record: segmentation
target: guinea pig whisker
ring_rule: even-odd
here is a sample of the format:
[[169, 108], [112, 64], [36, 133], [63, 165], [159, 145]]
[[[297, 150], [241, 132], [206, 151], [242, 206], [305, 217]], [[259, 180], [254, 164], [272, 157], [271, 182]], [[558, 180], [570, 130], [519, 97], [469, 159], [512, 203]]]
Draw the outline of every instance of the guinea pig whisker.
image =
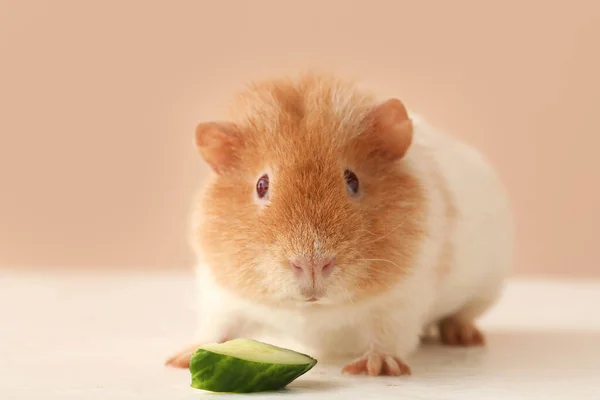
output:
[[374, 236], [377, 236], [377, 234], [368, 230], [364, 228], [361, 228], [357, 231], [361, 232], [365, 232]]
[[384, 259], [368, 259], [362, 258], [363, 261], [372, 261], [378, 262], [376, 261], [382, 262], [386, 262], [390, 263], [399, 268], [399, 269], [404, 271], [405, 269], [396, 263], [390, 260]]
[[[385, 234], [369, 242], [365, 243], [366, 244], [370, 244], [381, 240], [385, 238], [394, 232], [404, 224], [404, 222], [400, 222], [398, 225], [391, 230]], [[370, 231], [369, 233], [371, 233]]]

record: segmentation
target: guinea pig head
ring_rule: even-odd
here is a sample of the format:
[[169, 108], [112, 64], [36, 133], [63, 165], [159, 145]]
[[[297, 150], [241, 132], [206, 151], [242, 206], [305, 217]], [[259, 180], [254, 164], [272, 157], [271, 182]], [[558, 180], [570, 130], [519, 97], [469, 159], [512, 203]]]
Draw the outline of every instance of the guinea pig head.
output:
[[219, 285], [251, 301], [282, 305], [327, 305], [358, 301], [385, 291], [407, 273], [420, 236], [422, 193], [417, 180], [402, 161], [412, 142], [412, 124], [402, 103], [397, 98], [380, 103], [339, 83], [315, 79], [299, 83], [280, 81], [255, 86], [241, 96], [232, 121], [200, 123], [196, 131], [196, 143], [201, 155], [214, 172], [199, 198], [195, 215], [194, 242]]

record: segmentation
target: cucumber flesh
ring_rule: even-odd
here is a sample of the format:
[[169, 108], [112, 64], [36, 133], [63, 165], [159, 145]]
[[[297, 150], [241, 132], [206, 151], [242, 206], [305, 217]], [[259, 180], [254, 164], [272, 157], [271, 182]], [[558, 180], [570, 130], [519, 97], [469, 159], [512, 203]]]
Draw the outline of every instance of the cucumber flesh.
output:
[[249, 339], [235, 339], [230, 341], [222, 343], [213, 343], [201, 346], [201, 349], [215, 353], [233, 357], [252, 362], [272, 364], [285, 364], [290, 365], [311, 364], [315, 361], [310, 357], [300, 353], [261, 342]]

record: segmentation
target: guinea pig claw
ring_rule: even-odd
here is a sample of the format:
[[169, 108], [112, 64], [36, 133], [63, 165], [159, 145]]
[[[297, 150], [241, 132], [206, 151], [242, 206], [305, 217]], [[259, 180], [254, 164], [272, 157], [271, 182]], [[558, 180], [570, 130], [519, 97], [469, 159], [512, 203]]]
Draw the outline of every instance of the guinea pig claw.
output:
[[449, 318], [442, 320], [439, 324], [439, 330], [442, 343], [449, 346], [483, 346], [485, 342], [484, 336], [478, 328], [473, 323], [461, 321], [453, 318]]
[[410, 367], [399, 358], [398, 357], [383, 353], [374, 351], [370, 351], [361, 357], [348, 364], [342, 369], [342, 373], [345, 374], [356, 375], [365, 373], [371, 376], [392, 376], [411, 375]]

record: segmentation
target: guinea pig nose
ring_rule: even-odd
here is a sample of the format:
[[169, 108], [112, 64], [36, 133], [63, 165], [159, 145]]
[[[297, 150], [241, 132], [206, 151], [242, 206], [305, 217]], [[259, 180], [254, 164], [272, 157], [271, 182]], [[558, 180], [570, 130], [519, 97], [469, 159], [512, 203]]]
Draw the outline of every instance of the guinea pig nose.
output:
[[320, 276], [325, 278], [330, 276], [333, 270], [335, 263], [335, 257], [331, 256], [326, 257], [317, 257], [312, 259], [305, 257], [298, 257], [290, 259], [290, 265], [296, 276], [300, 277], [305, 276], [312, 280], [318, 276]]

